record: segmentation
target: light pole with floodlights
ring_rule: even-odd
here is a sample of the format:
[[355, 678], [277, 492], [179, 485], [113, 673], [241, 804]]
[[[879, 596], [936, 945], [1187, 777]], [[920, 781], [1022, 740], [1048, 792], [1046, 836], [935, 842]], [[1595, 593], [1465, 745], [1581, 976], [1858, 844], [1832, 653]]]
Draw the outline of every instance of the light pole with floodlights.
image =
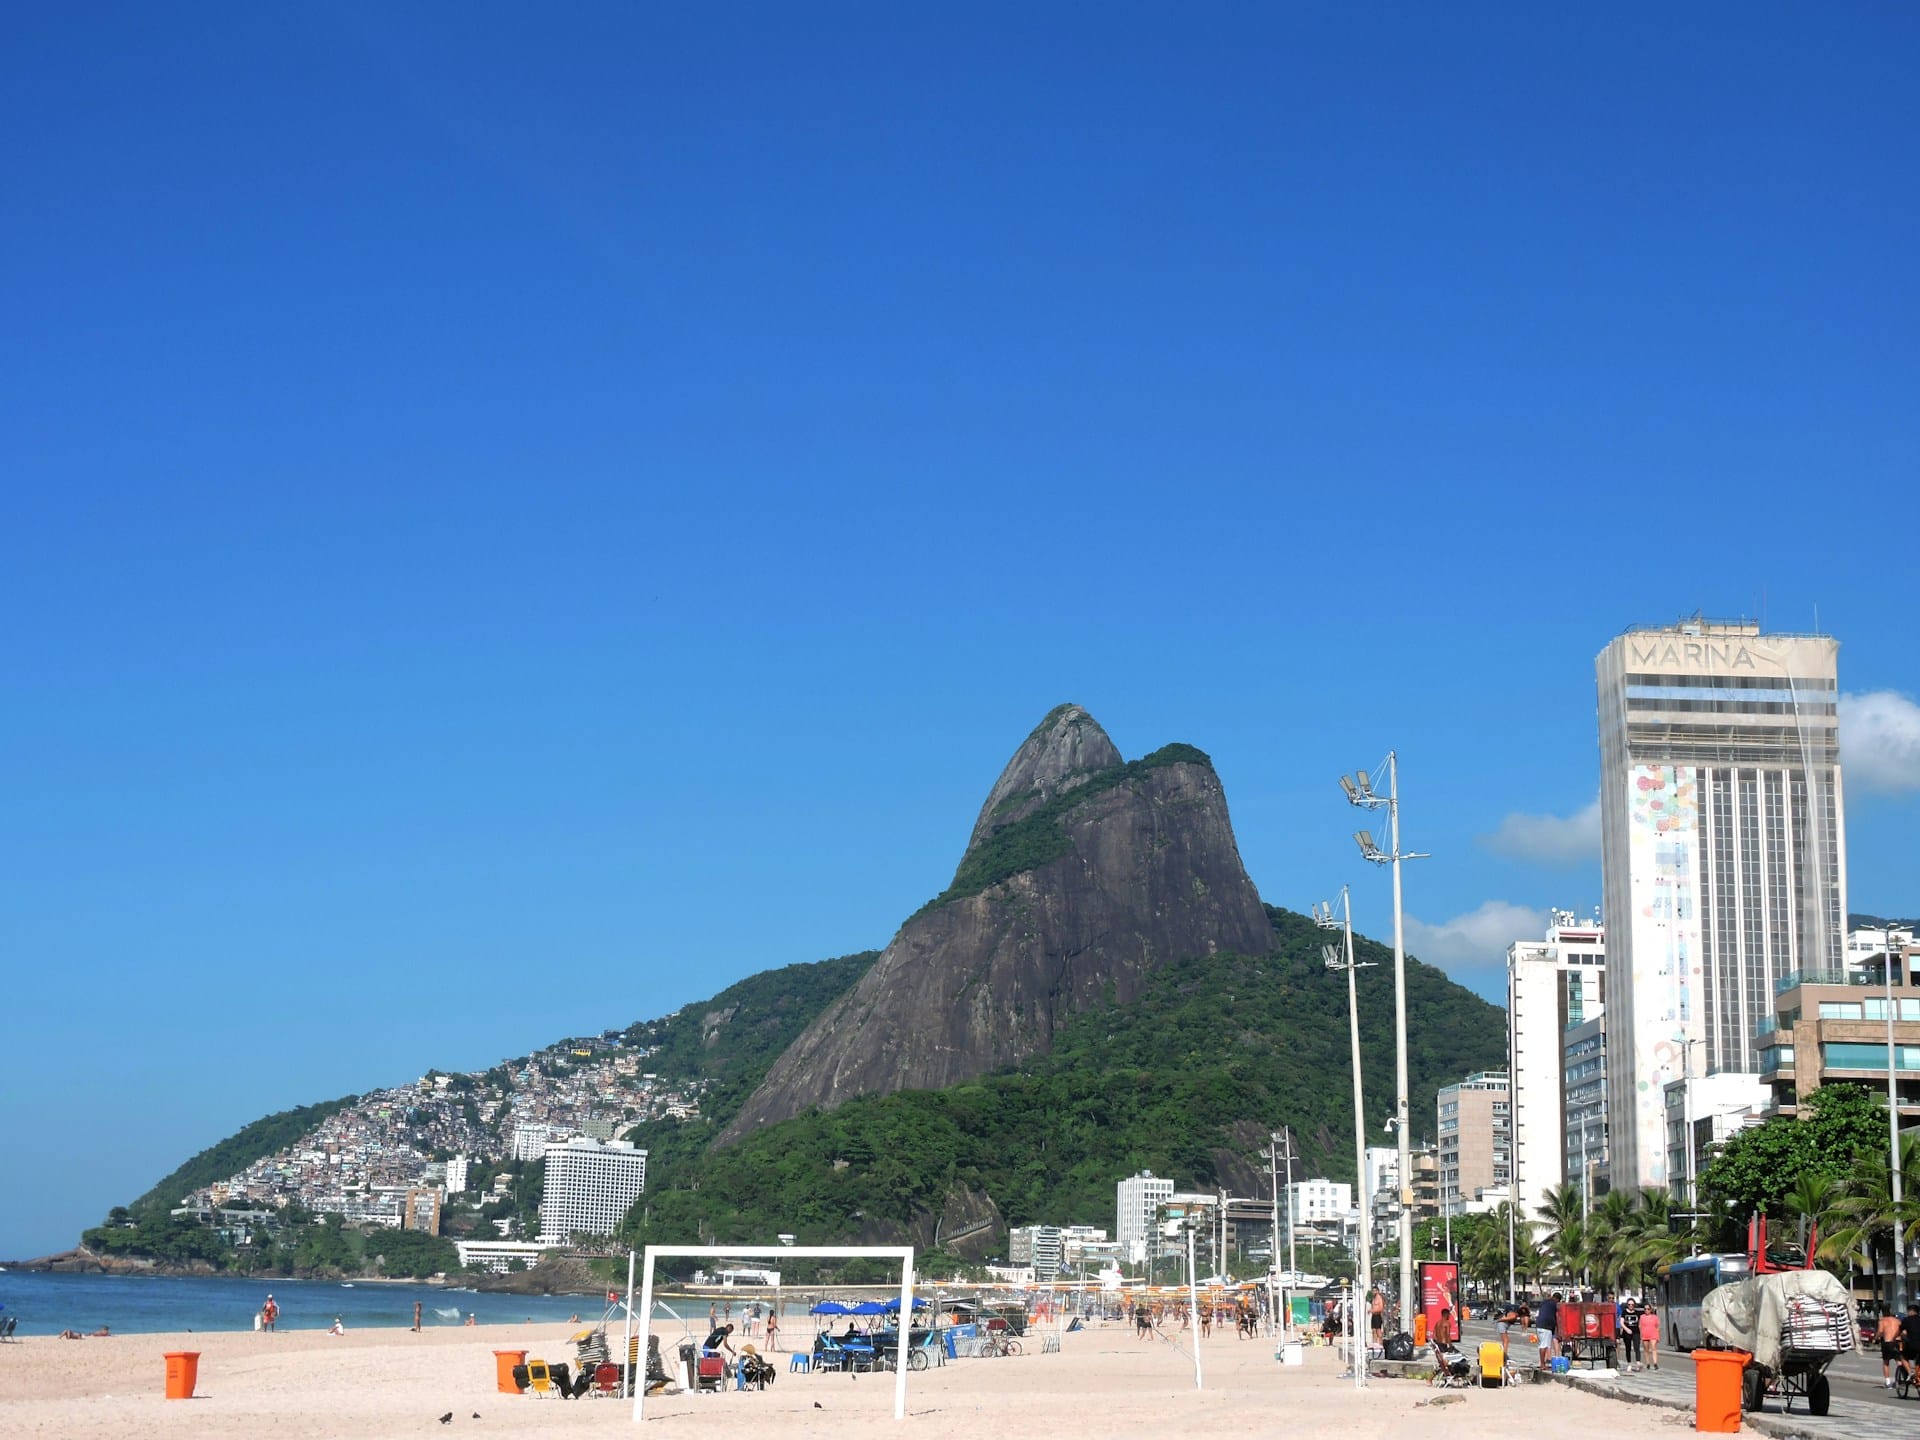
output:
[[1414, 1309], [1411, 1209], [1412, 1200], [1404, 938], [1402, 899], [1401, 861], [1426, 856], [1400, 850], [1397, 752], [1387, 752], [1388, 791], [1384, 797], [1375, 792], [1365, 769], [1339, 779], [1349, 803], [1364, 808], [1385, 808], [1389, 822], [1389, 850], [1382, 852], [1368, 830], [1357, 831], [1354, 836], [1365, 860], [1391, 866], [1393, 886], [1396, 1065], [1396, 1126], [1400, 1191], [1399, 1302], [1403, 1329]]
[[[1908, 1286], [1902, 1164], [1900, 1134], [1895, 1017], [1898, 1006], [1894, 991], [1895, 944], [1892, 926], [1888, 925], [1884, 964], [1884, 974], [1886, 993], [1888, 1096], [1890, 1143], [1889, 1155], [1894, 1247], [1894, 1313], [1902, 1313], [1906, 1308]], [[1906, 972], [1905, 947], [1901, 947], [1901, 969]], [[1902, 988], [1907, 988], [1908, 974], [1902, 973]]]
[[[1342, 885], [1343, 922], [1334, 920], [1330, 903], [1322, 902], [1314, 908], [1314, 918], [1322, 929], [1345, 928], [1345, 961], [1333, 945], [1323, 946], [1323, 960], [1328, 968], [1346, 970], [1349, 1006], [1357, 1180], [1360, 1202], [1360, 1222], [1357, 1228], [1359, 1306], [1368, 1304], [1372, 1282], [1370, 1230], [1371, 1217], [1368, 1196], [1361, 1056], [1357, 1016], [1356, 968], [1371, 968], [1355, 961], [1349, 887]], [[1365, 1339], [1356, 1313], [1350, 1359], [1356, 1388], [1365, 1388], [1368, 1365], [1364, 1347]]]

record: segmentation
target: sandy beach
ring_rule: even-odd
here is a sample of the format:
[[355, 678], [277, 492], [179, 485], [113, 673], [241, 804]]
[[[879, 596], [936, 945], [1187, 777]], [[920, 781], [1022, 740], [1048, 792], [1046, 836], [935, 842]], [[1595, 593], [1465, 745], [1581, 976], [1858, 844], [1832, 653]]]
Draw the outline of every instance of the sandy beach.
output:
[[[1064, 1336], [1061, 1353], [960, 1361], [909, 1375], [906, 1421], [893, 1421], [893, 1376], [795, 1375], [778, 1355], [779, 1379], [765, 1392], [653, 1397], [646, 1406], [648, 1432], [690, 1436], [831, 1437], [967, 1433], [1019, 1437], [1220, 1437], [1272, 1435], [1280, 1428], [1327, 1437], [1418, 1435], [1433, 1440], [1541, 1432], [1614, 1436], [1671, 1435], [1674, 1427], [1664, 1412], [1592, 1397], [1558, 1385], [1450, 1392], [1447, 1405], [1422, 1404], [1441, 1394], [1420, 1382], [1377, 1380], [1357, 1394], [1330, 1349], [1309, 1348], [1301, 1368], [1276, 1364], [1271, 1343], [1217, 1334], [1202, 1349], [1207, 1389], [1197, 1394], [1184, 1334], [1142, 1344], [1126, 1325], [1115, 1324]], [[369, 1330], [337, 1337], [318, 1332], [143, 1335], [67, 1341], [37, 1338], [0, 1347], [0, 1432], [62, 1440], [233, 1436], [261, 1440], [373, 1440], [377, 1437], [611, 1435], [632, 1431], [632, 1405], [616, 1400], [557, 1401], [499, 1394], [492, 1351], [521, 1348], [549, 1361], [572, 1358], [571, 1327], [549, 1323], [434, 1330]], [[164, 1353], [200, 1351], [196, 1399], [170, 1402], [163, 1397]], [[680, 1341], [681, 1328], [660, 1326], [664, 1349]]]

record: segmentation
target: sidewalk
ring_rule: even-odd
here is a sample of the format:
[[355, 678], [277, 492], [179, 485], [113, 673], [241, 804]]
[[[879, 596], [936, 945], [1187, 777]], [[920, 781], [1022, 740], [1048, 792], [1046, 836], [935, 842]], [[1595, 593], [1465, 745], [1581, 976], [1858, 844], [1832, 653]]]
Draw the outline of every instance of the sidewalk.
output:
[[[1887, 1407], [1835, 1394], [1829, 1415], [1817, 1418], [1806, 1413], [1804, 1399], [1795, 1399], [1793, 1413], [1782, 1413], [1780, 1399], [1768, 1398], [1764, 1411], [1743, 1413], [1743, 1433], [1758, 1433], [1784, 1440], [1886, 1440], [1910, 1423], [1909, 1416], [1889, 1412]], [[1694, 1406], [1694, 1365], [1688, 1356], [1680, 1354], [1664, 1358], [1659, 1371], [1642, 1370], [1609, 1378], [1593, 1378], [1579, 1371], [1556, 1377], [1558, 1381], [1595, 1394], [1692, 1413]], [[1920, 1406], [1916, 1406], [1912, 1419], [1920, 1419]]]

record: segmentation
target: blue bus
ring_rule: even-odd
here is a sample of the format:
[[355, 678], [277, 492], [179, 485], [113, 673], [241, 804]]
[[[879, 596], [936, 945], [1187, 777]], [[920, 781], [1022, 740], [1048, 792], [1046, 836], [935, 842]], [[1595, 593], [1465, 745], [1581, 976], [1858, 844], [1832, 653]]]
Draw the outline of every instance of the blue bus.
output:
[[1746, 1279], [1752, 1270], [1748, 1255], [1735, 1253], [1700, 1254], [1674, 1263], [1663, 1274], [1661, 1292], [1662, 1342], [1683, 1351], [1689, 1351], [1703, 1344], [1701, 1303], [1708, 1292], [1718, 1286]]

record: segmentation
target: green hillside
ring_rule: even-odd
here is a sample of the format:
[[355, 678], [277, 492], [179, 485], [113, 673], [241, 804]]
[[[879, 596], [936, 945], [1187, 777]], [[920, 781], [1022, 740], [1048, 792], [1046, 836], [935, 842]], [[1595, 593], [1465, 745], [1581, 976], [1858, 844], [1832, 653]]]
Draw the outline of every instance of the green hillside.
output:
[[[938, 1210], [956, 1185], [989, 1194], [1009, 1223], [1111, 1223], [1115, 1181], [1143, 1167], [1204, 1189], [1234, 1155], [1251, 1155], [1274, 1125], [1293, 1125], [1310, 1173], [1353, 1178], [1352, 1121], [1345, 981], [1321, 963], [1324, 935], [1306, 917], [1274, 909], [1275, 951], [1264, 957], [1218, 956], [1174, 965], [1155, 976], [1138, 1000], [1077, 1016], [1059, 1035], [1052, 1053], [1010, 1071], [945, 1090], [865, 1097], [773, 1125], [722, 1151], [701, 1149], [712, 1128], [649, 1126], [643, 1140], [656, 1147], [647, 1200], [632, 1216], [634, 1238], [661, 1243], [749, 1241], [788, 1231], [805, 1243], [900, 1232]], [[1504, 1065], [1503, 1013], [1428, 966], [1408, 962], [1409, 1056], [1415, 1134], [1432, 1134], [1435, 1090], [1470, 1071]], [[1392, 1107], [1392, 953], [1370, 941], [1357, 941], [1363, 958], [1383, 962], [1360, 975], [1363, 1059], [1371, 1144], [1388, 1143], [1380, 1121]]]
[[632, 1025], [623, 1034], [624, 1043], [657, 1047], [646, 1065], [663, 1076], [707, 1079], [711, 1086], [702, 1099], [702, 1119], [688, 1124], [668, 1121], [640, 1125], [631, 1133], [636, 1142], [660, 1153], [698, 1152], [735, 1115], [775, 1061], [827, 1006], [860, 980], [881, 953], [869, 950], [811, 963], [797, 963], [754, 974], [704, 1001], [691, 1003], [669, 1016]]
[[128, 1207], [133, 1214], [166, 1213], [191, 1192], [235, 1175], [257, 1160], [289, 1147], [307, 1135], [328, 1117], [354, 1103], [358, 1096], [348, 1096], [273, 1114], [253, 1122], [179, 1166]]

